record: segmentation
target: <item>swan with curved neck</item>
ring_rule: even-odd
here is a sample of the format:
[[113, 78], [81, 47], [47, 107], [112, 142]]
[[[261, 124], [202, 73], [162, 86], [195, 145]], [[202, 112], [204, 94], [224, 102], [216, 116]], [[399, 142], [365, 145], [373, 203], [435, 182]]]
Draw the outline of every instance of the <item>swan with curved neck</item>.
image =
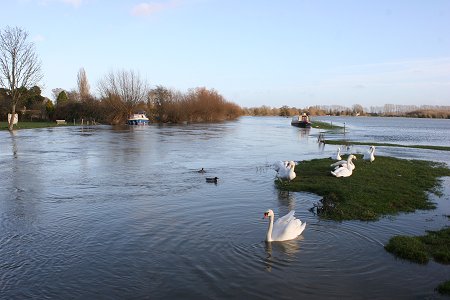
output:
[[337, 161], [342, 160], [340, 151], [341, 150], [339, 146], [337, 149], [337, 151], [336, 155], [332, 156], [331, 159], [337, 160], [339, 160]]
[[298, 219], [294, 217], [295, 211], [293, 210], [286, 215], [280, 218], [274, 223], [274, 212], [270, 209], [264, 213], [264, 218], [269, 218], [269, 225], [266, 237], [266, 242], [281, 241], [292, 240], [299, 236], [304, 230], [306, 226], [306, 223], [303, 223]]
[[347, 166], [342, 166], [337, 169], [333, 171], [330, 173], [336, 177], [348, 177], [352, 175], [352, 172], [353, 170], [351, 166], [353, 158], [354, 159], [356, 160], [356, 157], [353, 155], [349, 155], [346, 165]]
[[370, 146], [369, 150], [365, 153], [363, 159], [372, 162], [375, 160], [374, 151], [375, 153], [375, 146]]
[[335, 167], [335, 171], [336, 170], [341, 167], [348, 167], [348, 165], [350, 170], [351, 168], [352, 172], [355, 168], [355, 166], [352, 160], [353, 159], [357, 159], [356, 158], [354, 155], [353, 158], [352, 158], [349, 156], [347, 160], [341, 160], [337, 162], [330, 165], [331, 167]]

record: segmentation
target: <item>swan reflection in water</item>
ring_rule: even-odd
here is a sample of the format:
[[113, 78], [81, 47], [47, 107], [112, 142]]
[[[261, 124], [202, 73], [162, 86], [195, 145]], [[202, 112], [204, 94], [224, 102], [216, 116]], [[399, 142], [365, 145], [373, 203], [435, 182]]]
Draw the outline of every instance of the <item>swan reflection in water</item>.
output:
[[271, 272], [273, 267], [280, 267], [285, 265], [289, 265], [290, 261], [294, 259], [297, 256], [295, 255], [300, 249], [300, 242], [304, 239], [302, 235], [297, 238], [298, 239], [281, 242], [265, 242], [265, 247], [266, 256], [264, 260], [264, 264], [266, 271]]
[[281, 191], [281, 189], [278, 193], [278, 201], [281, 206], [284, 206], [288, 208], [288, 211], [295, 210], [295, 204], [296, 200], [295, 197], [295, 193], [293, 192], [285, 191]]

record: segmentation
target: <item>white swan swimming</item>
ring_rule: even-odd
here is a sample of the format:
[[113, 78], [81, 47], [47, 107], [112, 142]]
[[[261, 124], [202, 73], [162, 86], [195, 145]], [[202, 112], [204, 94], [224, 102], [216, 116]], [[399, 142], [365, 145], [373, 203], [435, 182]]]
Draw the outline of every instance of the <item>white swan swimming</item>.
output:
[[336, 155], [331, 156], [330, 158], [336, 160], [342, 160], [340, 151], [341, 150], [339, 146], [337, 149], [337, 151]]
[[277, 175], [278, 178], [282, 180], [289, 180], [289, 181], [293, 180], [296, 176], [295, 169], [295, 165], [296, 165], [294, 161], [289, 161], [286, 167], [282, 167], [278, 170]]
[[369, 150], [365, 153], [364, 154], [363, 159], [368, 161], [373, 162], [375, 159], [374, 153], [375, 151], [375, 146], [370, 146]]
[[352, 175], [353, 170], [351, 167], [350, 163], [352, 163], [351, 160], [354, 159], [356, 160], [356, 157], [353, 155], [349, 155], [346, 166], [342, 166], [333, 171], [330, 173], [336, 177], [348, 177]]
[[298, 236], [303, 232], [307, 224], [294, 217], [295, 212], [296, 211], [292, 210], [286, 215], [280, 218], [274, 223], [274, 212], [270, 209], [264, 213], [264, 218], [269, 218], [269, 225], [266, 237], [266, 242], [279, 241], [283, 241], [295, 239]]
[[[331, 167], [335, 167], [335, 171], [336, 170], [341, 167], [346, 167], [350, 166], [349, 168], [353, 171], [355, 168], [355, 166], [352, 160], [352, 159], [354, 159], [349, 156], [347, 160], [341, 160], [330, 165]], [[356, 157], [353, 158], [356, 159]]]

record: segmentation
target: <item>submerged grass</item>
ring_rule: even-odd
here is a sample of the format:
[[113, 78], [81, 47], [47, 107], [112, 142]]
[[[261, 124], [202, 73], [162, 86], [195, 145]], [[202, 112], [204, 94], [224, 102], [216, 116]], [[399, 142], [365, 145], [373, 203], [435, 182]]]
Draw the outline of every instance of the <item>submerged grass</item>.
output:
[[387, 143], [378, 143], [358, 142], [354, 141], [336, 140], [326, 140], [325, 142], [326, 144], [341, 145], [368, 145], [379, 146], [396, 147], [415, 148], [426, 149], [437, 150], [446, 151], [450, 151], [450, 147], [446, 146], [423, 145], [406, 145]]
[[439, 177], [450, 176], [450, 171], [445, 164], [433, 162], [416, 160], [406, 160], [395, 158], [378, 156], [374, 162], [370, 163], [362, 160], [362, 156], [357, 155], [358, 160], [354, 161], [356, 167], [351, 177], [337, 178], [330, 174], [332, 160], [327, 158], [299, 162], [295, 169], [297, 177], [289, 183], [275, 181], [278, 188], [283, 190], [312, 192], [324, 197], [321, 201], [322, 208], [319, 212], [321, 217], [334, 220], [378, 220], [381, 216], [396, 214], [400, 212], [412, 212], [418, 209], [431, 209], [435, 207], [428, 199], [427, 192], [439, 193], [440, 182]]

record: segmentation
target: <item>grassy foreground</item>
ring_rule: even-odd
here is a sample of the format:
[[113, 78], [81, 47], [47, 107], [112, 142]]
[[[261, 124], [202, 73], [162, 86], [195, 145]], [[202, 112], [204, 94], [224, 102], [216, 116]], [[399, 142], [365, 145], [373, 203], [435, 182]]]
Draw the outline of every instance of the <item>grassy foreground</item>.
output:
[[400, 212], [412, 212], [418, 209], [431, 209], [436, 206], [428, 200], [427, 191], [438, 193], [441, 182], [438, 177], [450, 176], [450, 171], [445, 164], [426, 161], [397, 159], [397, 158], [377, 156], [376, 160], [372, 163], [364, 161], [361, 155], [357, 155], [358, 160], [354, 161], [356, 167], [351, 177], [337, 178], [330, 174], [332, 160], [327, 158], [299, 162], [295, 169], [297, 177], [290, 183], [274, 181], [279, 189], [291, 191], [302, 191], [311, 192], [323, 196], [318, 211], [321, 217], [334, 220], [376, 220], [382, 216], [396, 214]]
[[[385, 248], [385, 249], [398, 257], [412, 261], [421, 264], [427, 264], [431, 256], [436, 262], [444, 264], [450, 264], [450, 227], [435, 231], [428, 231], [426, 235], [422, 236], [396, 236], [391, 238]], [[440, 294], [450, 295], [450, 281], [447, 281], [440, 284], [436, 289]]]
[[341, 145], [364, 145], [383, 146], [398, 147], [413, 148], [428, 149], [435, 150], [450, 151], [450, 147], [446, 146], [421, 145], [403, 145], [399, 144], [383, 143], [378, 143], [358, 142], [354, 141], [336, 140], [326, 140], [325, 142], [326, 144]]

